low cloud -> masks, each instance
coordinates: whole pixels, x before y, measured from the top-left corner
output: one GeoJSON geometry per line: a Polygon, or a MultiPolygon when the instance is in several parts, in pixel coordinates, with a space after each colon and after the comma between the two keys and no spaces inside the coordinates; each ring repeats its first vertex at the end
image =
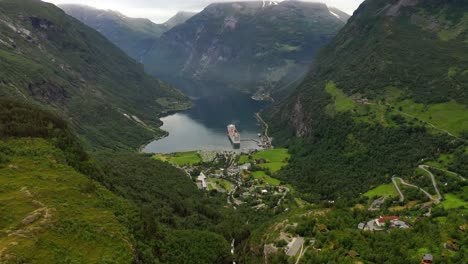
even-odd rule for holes
{"type": "MultiPolygon", "coordinates": [[[[236,0],[171,0],[170,2],[166,0],[86,0],[44,0],[44,1],[56,4],[79,4],[86,5],[101,9],[107,9],[119,11],[125,15],[132,17],[141,17],[150,19],[158,24],[166,21],[176,13],[179,11],[200,11],[212,2],[232,2],[236,0]]],[[[323,2],[329,5],[337,8],[351,15],[363,0],[322,0],[317,2],[323,2]]]]}

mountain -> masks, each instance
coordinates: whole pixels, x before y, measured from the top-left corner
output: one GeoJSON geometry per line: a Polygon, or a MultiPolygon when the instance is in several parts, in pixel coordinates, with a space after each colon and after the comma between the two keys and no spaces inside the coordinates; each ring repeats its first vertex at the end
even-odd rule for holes
{"type": "Polygon", "coordinates": [[[359,8],[333,41],[324,48],[317,57],[308,76],[291,96],[267,110],[273,135],[278,145],[285,144],[294,153],[291,164],[283,173],[282,178],[289,180],[310,194],[309,199],[348,199],[366,191],[369,187],[388,182],[393,175],[411,175],[422,161],[437,160],[441,157],[449,157],[457,171],[466,171],[467,165],[462,163],[468,156],[465,150],[468,138],[468,71],[468,2],[452,0],[435,1],[399,0],[367,0],[359,8]]]}
{"type": "Polygon", "coordinates": [[[157,118],[159,114],[189,106],[188,99],[180,92],[171,86],[145,74],[143,67],[130,58],[99,33],[67,15],[54,5],[32,0],[5,0],[0,2],[0,96],[36,103],[54,110],[69,121],[88,146],[94,148],[136,148],[147,141],[164,134],[158,127],[161,123],[157,118]]]}
{"type": "Polygon", "coordinates": [[[69,4],[58,5],[63,10],[69,15],[74,17],[90,27],[95,29],[120,48],[131,57],[139,61],[146,51],[151,48],[155,41],[166,31],[171,27],[169,26],[156,24],[147,19],[127,17],[116,11],[95,9],[96,8],[81,5],[69,4]]]}
{"type": "Polygon", "coordinates": [[[169,29],[171,29],[178,25],[185,23],[186,21],[198,13],[194,12],[189,12],[181,11],[171,18],[166,22],[162,25],[164,25],[169,29]]]}
{"type": "MultiPolygon", "coordinates": [[[[210,5],[184,23],[164,33],[154,47],[147,53],[142,61],[148,73],[177,83],[182,79],[201,81],[217,84],[217,89],[235,89],[254,94],[261,98],[268,98],[304,75],[317,50],[332,39],[344,25],[347,15],[334,9],[329,9],[325,4],[294,1],[273,2],[269,1],[218,3],[210,5]]],[[[191,89],[186,87],[185,91],[197,94],[191,89]]]]}

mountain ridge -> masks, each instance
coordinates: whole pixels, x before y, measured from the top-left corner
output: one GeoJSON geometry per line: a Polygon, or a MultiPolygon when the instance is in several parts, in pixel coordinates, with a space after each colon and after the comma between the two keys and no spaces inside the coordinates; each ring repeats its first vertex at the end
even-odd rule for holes
{"type": "Polygon", "coordinates": [[[119,12],[111,10],[103,10],[83,5],[71,4],[62,4],[57,6],[65,11],[69,15],[79,20],[85,24],[95,29],[124,51],[131,57],[140,62],[142,57],[146,52],[163,33],[170,28],[164,24],[159,25],[154,23],[148,19],[140,18],[131,18],[124,15],[119,12]]]}
{"type": "Polygon", "coordinates": [[[153,49],[148,52],[143,61],[146,70],[153,75],[166,79],[183,78],[201,81],[223,83],[227,89],[237,89],[267,98],[272,94],[278,92],[287,84],[301,77],[306,71],[310,60],[314,55],[317,49],[332,38],[345,23],[331,13],[327,6],[323,4],[291,1],[283,1],[282,3],[254,1],[249,2],[214,3],[209,5],[202,11],[183,24],[163,34],[153,49]]]}
{"type": "Polygon", "coordinates": [[[65,13],[54,5],[37,1],[28,0],[16,1],[6,0],[0,2],[0,32],[2,41],[0,43],[0,65],[4,70],[0,75],[0,93],[5,96],[35,103],[54,110],[72,123],[73,127],[87,143],[88,147],[125,148],[136,148],[150,139],[165,135],[158,127],[160,123],[156,116],[162,112],[182,109],[189,106],[188,100],[182,93],[166,83],[152,78],[144,73],[143,67],[132,60],[113,44],[98,33],[65,13]]]}

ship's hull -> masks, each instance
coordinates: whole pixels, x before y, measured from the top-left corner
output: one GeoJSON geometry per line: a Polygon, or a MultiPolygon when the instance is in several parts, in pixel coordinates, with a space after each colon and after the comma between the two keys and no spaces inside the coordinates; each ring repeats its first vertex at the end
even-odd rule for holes
{"type": "Polygon", "coordinates": [[[230,141],[234,148],[239,148],[240,146],[240,135],[237,130],[235,126],[235,125],[232,124],[227,126],[227,134],[230,141]]]}
{"type": "Polygon", "coordinates": [[[228,135],[228,137],[230,141],[234,148],[240,148],[240,141],[236,141],[235,139],[228,135]]]}

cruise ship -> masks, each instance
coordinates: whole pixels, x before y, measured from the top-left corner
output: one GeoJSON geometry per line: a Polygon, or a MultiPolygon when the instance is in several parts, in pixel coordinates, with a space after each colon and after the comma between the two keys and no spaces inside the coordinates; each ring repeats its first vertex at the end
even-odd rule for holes
{"type": "Polygon", "coordinates": [[[232,124],[231,124],[227,126],[227,128],[228,136],[231,142],[235,148],[241,147],[240,146],[240,141],[241,143],[240,136],[240,135],[236,128],[236,126],[232,124]]]}

